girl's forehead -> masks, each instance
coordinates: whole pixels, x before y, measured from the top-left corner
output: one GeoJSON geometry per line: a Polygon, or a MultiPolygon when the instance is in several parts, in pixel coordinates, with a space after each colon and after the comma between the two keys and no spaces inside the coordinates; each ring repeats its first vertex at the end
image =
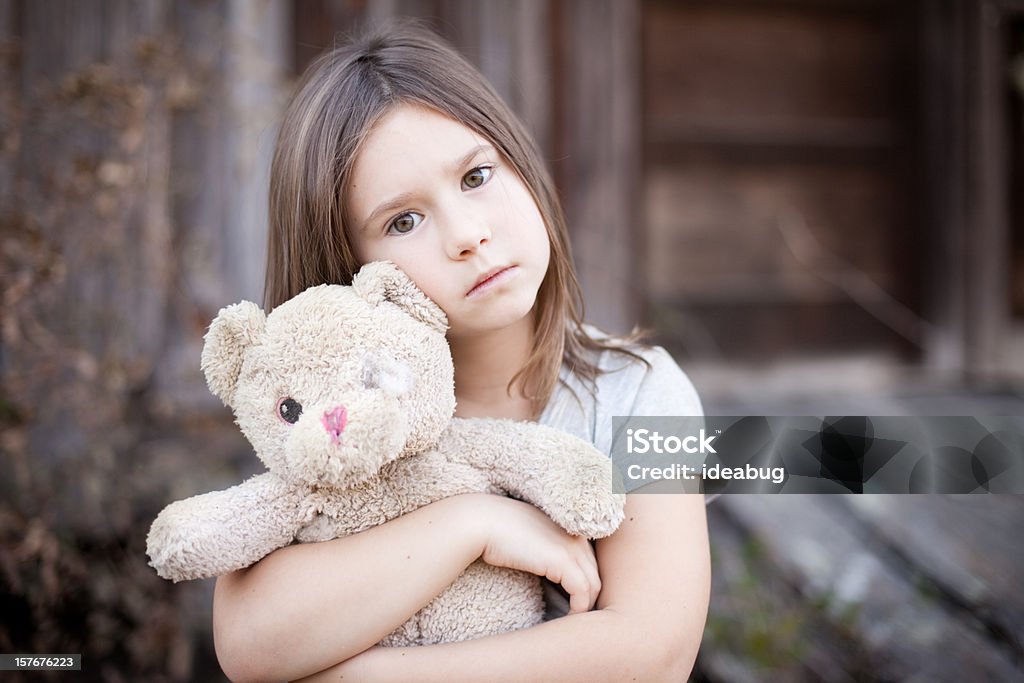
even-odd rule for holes
{"type": "Polygon", "coordinates": [[[470,148],[491,145],[486,138],[462,123],[426,107],[412,104],[402,104],[387,112],[370,130],[357,153],[353,169],[353,178],[357,183],[369,174],[376,173],[403,160],[408,163],[413,155],[427,161],[450,163],[464,155],[470,148]]]}
{"type": "Polygon", "coordinates": [[[464,173],[466,169],[458,167],[463,163],[468,163],[471,153],[480,152],[480,157],[493,160],[497,152],[486,138],[462,123],[432,109],[417,104],[401,104],[384,114],[370,130],[356,155],[350,177],[348,190],[349,200],[356,216],[365,218],[374,208],[373,204],[398,192],[413,190],[413,185],[431,179],[464,173]]]}

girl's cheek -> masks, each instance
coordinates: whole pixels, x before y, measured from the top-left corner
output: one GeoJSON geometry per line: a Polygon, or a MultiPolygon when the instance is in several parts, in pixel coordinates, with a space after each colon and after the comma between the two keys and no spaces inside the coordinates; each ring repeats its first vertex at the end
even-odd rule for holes
{"type": "Polygon", "coordinates": [[[424,263],[422,259],[397,257],[389,258],[404,271],[418,288],[432,300],[444,308],[442,292],[439,291],[436,274],[432,277],[429,264],[424,263]]]}

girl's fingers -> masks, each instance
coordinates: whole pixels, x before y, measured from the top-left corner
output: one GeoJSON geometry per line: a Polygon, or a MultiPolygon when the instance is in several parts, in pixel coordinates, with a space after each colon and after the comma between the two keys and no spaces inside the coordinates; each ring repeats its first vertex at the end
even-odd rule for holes
{"type": "Polygon", "coordinates": [[[581,612],[588,611],[591,604],[591,586],[590,581],[586,573],[576,560],[571,553],[565,553],[564,557],[560,558],[559,567],[547,575],[548,579],[561,585],[570,596],[570,612],[581,612]]]}
{"type": "Polygon", "coordinates": [[[589,611],[593,604],[589,583],[582,571],[577,568],[575,574],[578,578],[578,582],[575,586],[576,590],[572,590],[564,583],[562,584],[570,596],[570,611],[572,613],[589,611]]]}
{"type": "Polygon", "coordinates": [[[597,563],[593,548],[587,539],[570,535],[539,509],[527,503],[506,498],[484,496],[497,513],[492,524],[487,524],[488,536],[481,558],[486,562],[493,565],[526,571],[541,576],[561,585],[569,595],[571,612],[588,612],[596,603],[601,587],[597,563]]]}
{"type": "Polygon", "coordinates": [[[589,586],[590,598],[588,609],[593,609],[599,596],[601,588],[601,584],[597,570],[596,563],[584,563],[582,568],[587,578],[589,586]]]}
{"type": "Polygon", "coordinates": [[[579,576],[581,588],[577,595],[567,589],[571,597],[578,597],[576,601],[570,600],[571,611],[576,612],[590,611],[596,604],[601,587],[597,566],[592,550],[588,547],[584,556],[576,558],[576,566],[572,571],[572,576],[579,576]]]}
{"type": "Polygon", "coordinates": [[[590,597],[588,606],[588,610],[593,608],[596,603],[598,597],[601,589],[601,583],[596,558],[592,547],[586,539],[581,539],[582,548],[577,560],[578,564],[588,583],[588,588],[590,597]]]}

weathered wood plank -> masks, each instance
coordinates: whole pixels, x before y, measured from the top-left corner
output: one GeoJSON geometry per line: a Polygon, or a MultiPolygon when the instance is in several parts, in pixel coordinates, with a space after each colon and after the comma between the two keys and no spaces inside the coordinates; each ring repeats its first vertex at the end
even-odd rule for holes
{"type": "Polygon", "coordinates": [[[542,149],[548,149],[551,124],[551,108],[548,93],[550,86],[550,35],[544,19],[544,4],[536,0],[523,0],[513,3],[495,0],[469,5],[479,7],[479,18],[474,31],[478,46],[476,60],[481,71],[495,89],[526,124],[542,149]]]}
{"type": "Polygon", "coordinates": [[[922,677],[929,680],[1019,680],[1019,669],[1009,654],[974,625],[958,617],[921,590],[858,535],[847,510],[837,498],[826,496],[742,496],[724,496],[714,503],[721,504],[763,544],[781,571],[811,599],[826,599],[835,620],[846,619],[868,651],[879,659],[878,677],[897,680],[922,677]]]}
{"type": "MultiPolygon", "coordinates": [[[[232,113],[226,104],[225,53],[229,45],[227,24],[228,4],[224,3],[189,2],[175,3],[172,22],[176,33],[189,49],[179,56],[179,69],[169,87],[167,102],[171,117],[171,209],[174,226],[174,243],[170,258],[174,264],[175,278],[182,285],[173,289],[167,304],[168,321],[163,356],[154,374],[152,403],[160,417],[176,419],[184,415],[226,411],[209,391],[198,367],[203,334],[219,308],[231,302],[239,287],[227,287],[236,277],[237,267],[229,262],[233,249],[227,239],[228,197],[235,187],[233,163],[224,142],[232,113]]],[[[265,207],[265,199],[258,204],[265,207]]]]}
{"type": "Polygon", "coordinates": [[[6,221],[13,211],[14,178],[14,163],[21,140],[20,128],[24,111],[20,105],[22,91],[19,65],[22,46],[18,34],[18,20],[15,2],[11,0],[3,0],[0,4],[0,220],[6,221]]]}
{"type": "Polygon", "coordinates": [[[31,450],[38,455],[78,455],[94,443],[88,435],[118,422],[130,392],[148,382],[162,347],[171,270],[171,223],[169,213],[169,117],[163,98],[170,52],[163,38],[169,4],[161,0],[142,2],[21,3],[20,8],[21,65],[19,101],[23,113],[15,168],[15,193],[5,219],[24,250],[19,268],[24,288],[7,302],[10,325],[3,341],[10,361],[4,368],[13,395],[31,407],[39,428],[30,432],[31,450]]]}
{"type": "Polygon", "coordinates": [[[1019,541],[1020,531],[1024,526],[1024,500],[1015,495],[936,496],[844,496],[842,502],[866,523],[869,534],[883,542],[908,565],[908,570],[928,579],[965,613],[964,618],[979,620],[1007,640],[1007,646],[1022,656],[1021,644],[1024,640],[1024,598],[1019,589],[1024,583],[1024,549],[1019,541]]]}
{"type": "Polygon", "coordinates": [[[840,619],[838,623],[827,614],[830,607],[828,600],[808,600],[778,572],[756,537],[746,533],[716,501],[708,510],[712,563],[712,589],[710,610],[696,672],[705,679],[738,682],[753,681],[825,681],[839,683],[878,679],[880,661],[865,650],[855,635],[840,619]]]}

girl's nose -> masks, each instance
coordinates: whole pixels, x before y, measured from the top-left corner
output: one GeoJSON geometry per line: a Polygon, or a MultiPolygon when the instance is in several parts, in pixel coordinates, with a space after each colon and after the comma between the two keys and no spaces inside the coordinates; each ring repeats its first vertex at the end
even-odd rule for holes
{"type": "Polygon", "coordinates": [[[347,413],[345,407],[340,405],[330,410],[325,412],[322,418],[322,424],[330,436],[334,444],[339,443],[341,434],[344,430],[347,422],[347,413]]]}
{"type": "Polygon", "coordinates": [[[463,258],[476,252],[481,246],[489,241],[491,237],[491,231],[487,226],[487,222],[479,218],[466,216],[456,222],[449,224],[448,249],[451,258],[463,258]]]}

